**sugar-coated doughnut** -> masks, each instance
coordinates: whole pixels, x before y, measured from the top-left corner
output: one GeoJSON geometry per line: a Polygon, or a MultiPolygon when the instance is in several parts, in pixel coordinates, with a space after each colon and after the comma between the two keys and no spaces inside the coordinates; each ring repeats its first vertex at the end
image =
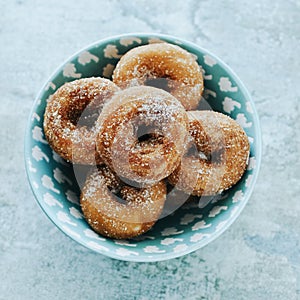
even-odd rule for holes
{"type": "Polygon", "coordinates": [[[96,232],[108,237],[119,239],[131,238],[144,233],[150,229],[158,219],[163,208],[166,197],[166,184],[162,181],[150,187],[138,189],[125,184],[105,165],[97,167],[88,177],[81,193],[80,202],[83,213],[88,223],[96,232]]]}
{"type": "Polygon", "coordinates": [[[44,129],[45,135],[51,147],[63,158],[74,163],[81,164],[90,164],[101,163],[101,159],[95,149],[95,139],[97,132],[94,124],[105,102],[109,100],[113,93],[120,89],[110,80],[103,78],[97,78],[96,77],[81,79],[66,83],[57,90],[50,98],[47,104],[44,116],[44,129]]]}
{"type": "Polygon", "coordinates": [[[180,165],[169,177],[169,181],[179,189],[191,194],[199,196],[204,195],[214,195],[228,189],[239,181],[245,171],[249,155],[249,142],[246,134],[237,122],[223,114],[211,111],[192,111],[187,113],[189,117],[191,142],[189,150],[183,158],[180,165]]]}
{"type": "Polygon", "coordinates": [[[197,109],[204,88],[202,72],[194,56],[190,53],[178,46],[167,43],[158,43],[135,47],[123,55],[117,65],[113,73],[113,81],[118,85],[122,87],[137,85],[162,85],[161,79],[166,79],[165,85],[165,89],[178,99],[187,110],[197,109]]]}
{"type": "Polygon", "coordinates": [[[115,94],[110,102],[105,105],[101,114],[98,120],[99,133],[96,140],[96,148],[99,152],[104,162],[121,177],[130,181],[146,185],[155,183],[170,175],[178,166],[185,147],[188,135],[188,118],[185,109],[177,99],[167,92],[163,90],[147,86],[138,86],[129,88],[115,94]]]}

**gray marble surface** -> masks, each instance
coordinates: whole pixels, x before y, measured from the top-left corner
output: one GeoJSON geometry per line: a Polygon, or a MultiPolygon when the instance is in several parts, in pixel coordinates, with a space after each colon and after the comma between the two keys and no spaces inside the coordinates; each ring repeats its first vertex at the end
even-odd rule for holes
{"type": "Polygon", "coordinates": [[[2,185],[0,192],[0,299],[240,299],[300,299],[300,133],[300,4],[299,0],[217,1],[200,0],[170,1],[106,1],[16,0],[8,1],[0,0],[1,13],[0,24],[0,83],[1,99],[0,122],[0,177],[2,185]],[[260,116],[263,139],[263,162],[257,184],[249,203],[237,221],[219,238],[204,248],[186,256],[168,261],[155,263],[133,263],[117,261],[94,253],[77,244],[59,232],[45,216],[36,203],[26,180],[23,158],[23,137],[28,116],[36,94],[49,75],[68,57],[83,46],[102,38],[117,34],[137,31],[167,33],[196,43],[219,56],[235,70],[251,92],[260,116]]]}

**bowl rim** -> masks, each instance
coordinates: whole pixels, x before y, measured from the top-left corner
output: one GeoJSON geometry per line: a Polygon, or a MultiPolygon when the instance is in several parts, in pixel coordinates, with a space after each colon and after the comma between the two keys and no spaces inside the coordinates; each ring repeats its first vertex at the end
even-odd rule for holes
{"type": "Polygon", "coordinates": [[[261,128],[259,119],[255,104],[249,92],[242,81],[230,67],[217,56],[206,49],[194,43],[178,37],[166,34],[150,32],[134,32],[115,35],[98,40],[82,48],[69,57],[62,63],[55,70],[47,79],[37,94],[33,103],[27,122],[24,138],[24,159],[27,178],[31,189],[37,203],[45,214],[56,227],[68,237],[91,251],[99,253],[111,258],[124,261],[139,262],[151,262],[162,261],[180,257],[195,251],[205,246],[215,240],[229,228],[236,220],[246,205],[254,189],[257,180],[261,165],[262,155],[262,145],[261,128]],[[128,37],[166,39],[173,42],[177,42],[201,52],[207,54],[218,62],[218,64],[230,74],[245,97],[251,104],[253,111],[253,123],[256,129],[254,138],[256,154],[255,153],[256,164],[252,174],[252,179],[250,184],[243,196],[243,201],[233,215],[220,230],[214,232],[207,238],[188,246],[187,249],[176,252],[155,253],[155,255],[122,256],[113,252],[92,248],[87,245],[79,238],[66,232],[63,228],[52,219],[42,205],[40,197],[33,185],[33,179],[29,167],[30,154],[31,136],[32,115],[36,110],[40,100],[40,96],[44,93],[45,88],[51,79],[57,76],[63,67],[69,62],[76,58],[82,53],[102,44],[105,44],[128,37]]]}

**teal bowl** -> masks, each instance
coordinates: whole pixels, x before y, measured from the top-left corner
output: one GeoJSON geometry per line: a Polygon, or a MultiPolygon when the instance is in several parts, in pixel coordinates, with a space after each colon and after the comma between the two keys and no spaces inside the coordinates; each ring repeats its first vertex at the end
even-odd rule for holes
{"type": "Polygon", "coordinates": [[[217,57],[206,50],[192,43],[170,36],[158,34],[137,34],[115,36],[99,41],[87,47],[74,55],[63,64],[47,81],[41,90],[35,101],[29,119],[25,139],[25,162],[28,179],[36,199],[44,212],[57,227],[68,236],[82,245],[94,251],[113,258],[121,260],[146,262],[166,260],[184,255],[203,247],[221,235],[237,218],[245,206],[253,190],[258,174],[261,158],[261,136],[258,116],[251,97],[241,81],[233,71],[217,57]],[[73,166],[60,158],[50,147],[45,139],[43,131],[43,117],[47,100],[58,88],[66,82],[81,78],[95,76],[111,77],[112,72],[120,57],[131,48],[159,41],[160,40],[175,44],[194,54],[198,59],[198,63],[202,66],[205,76],[205,89],[204,96],[208,104],[215,110],[229,115],[243,127],[249,138],[251,148],[248,168],[240,181],[234,187],[210,201],[196,201],[187,203],[170,215],[159,220],[151,230],[138,238],[130,240],[115,240],[103,237],[91,230],[82,215],[79,203],[80,189],[74,175],[73,166]]]}

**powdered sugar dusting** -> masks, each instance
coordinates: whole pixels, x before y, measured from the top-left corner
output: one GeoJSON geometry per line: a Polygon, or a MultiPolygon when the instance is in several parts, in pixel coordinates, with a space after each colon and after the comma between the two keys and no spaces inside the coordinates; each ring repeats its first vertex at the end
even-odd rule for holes
{"type": "Polygon", "coordinates": [[[116,94],[111,101],[104,108],[99,120],[98,128],[100,129],[96,145],[97,150],[101,153],[103,160],[121,176],[134,181],[146,184],[155,183],[168,176],[177,166],[182,155],[188,134],[188,125],[186,112],[178,100],[165,91],[151,87],[142,86],[129,88],[116,94]],[[145,134],[164,137],[156,146],[151,149],[147,143],[139,141],[139,138],[145,134]]]}
{"type": "Polygon", "coordinates": [[[164,43],[153,44],[136,47],[129,51],[121,58],[116,67],[113,74],[113,81],[122,87],[127,87],[135,85],[144,85],[150,79],[166,78],[168,90],[183,104],[185,108],[189,110],[197,107],[202,95],[204,86],[203,83],[203,75],[195,57],[190,53],[176,45],[164,43]]]}
{"type": "Polygon", "coordinates": [[[108,80],[103,78],[96,78],[92,77],[73,81],[65,84],[56,91],[51,97],[46,108],[44,119],[44,130],[48,141],[52,148],[65,159],[71,161],[78,163],[93,164],[95,161],[95,137],[97,132],[93,126],[90,128],[82,123],[89,120],[91,112],[97,116],[102,109],[104,103],[109,100],[112,93],[117,91],[118,87],[108,80]]]}
{"type": "Polygon", "coordinates": [[[129,235],[136,236],[150,229],[158,218],[166,198],[166,188],[165,183],[161,182],[151,187],[138,189],[124,184],[107,166],[102,166],[97,168],[90,174],[82,191],[81,200],[81,204],[84,215],[91,226],[98,232],[105,235],[117,238],[123,238],[129,235]],[[92,213],[96,210],[97,214],[92,213]]]}

